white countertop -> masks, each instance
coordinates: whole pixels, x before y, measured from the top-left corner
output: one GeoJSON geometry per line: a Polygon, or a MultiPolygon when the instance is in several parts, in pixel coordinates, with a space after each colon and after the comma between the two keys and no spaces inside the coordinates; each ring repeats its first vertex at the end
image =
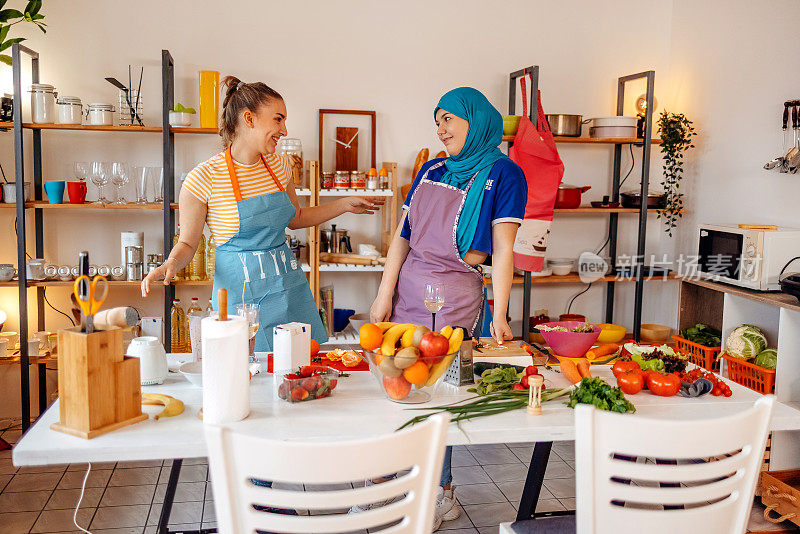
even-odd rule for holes
{"type": "MultiPolygon", "coordinates": [[[[398,404],[387,399],[370,372],[355,372],[341,379],[331,397],[293,404],[275,397],[272,374],[262,373],[252,378],[250,392],[251,413],[247,419],[230,425],[243,432],[284,440],[346,440],[392,432],[410,418],[420,413],[409,408],[447,404],[473,396],[464,385],[461,389],[441,382],[431,402],[420,405],[398,404]]],[[[207,456],[202,424],[197,415],[202,405],[202,390],[191,385],[179,374],[171,372],[164,385],[142,387],[143,392],[170,394],[186,404],[185,413],[175,417],[148,420],[87,440],[54,431],[49,426],[59,419],[58,402],[54,403],[28,431],[13,449],[13,463],[18,466],[87,462],[129,461],[197,457],[207,456]]],[[[542,416],[530,416],[523,410],[481,418],[449,427],[448,444],[468,444],[574,440],[573,410],[564,405],[565,398],[545,403],[542,416]]],[[[643,416],[679,420],[723,417],[744,410],[761,395],[730,382],[733,396],[729,398],[706,395],[700,398],[658,397],[646,391],[628,397],[638,410],[631,417],[643,416]]],[[[772,418],[770,430],[800,430],[800,410],[778,403],[772,418]]],[[[559,373],[543,370],[548,387],[564,387],[568,381],[559,373]]],[[[592,367],[593,376],[611,377],[609,367],[592,367]]],[[[151,416],[161,410],[161,406],[143,406],[151,416]]]]}

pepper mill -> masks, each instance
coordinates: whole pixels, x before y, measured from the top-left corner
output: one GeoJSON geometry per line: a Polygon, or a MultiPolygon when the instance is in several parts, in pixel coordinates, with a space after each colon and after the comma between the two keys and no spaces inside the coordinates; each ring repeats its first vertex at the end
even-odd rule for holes
{"type": "Polygon", "coordinates": [[[529,400],[527,408],[527,412],[532,415],[542,415],[541,397],[542,393],[542,388],[544,380],[542,376],[537,374],[529,376],[529,400]]]}

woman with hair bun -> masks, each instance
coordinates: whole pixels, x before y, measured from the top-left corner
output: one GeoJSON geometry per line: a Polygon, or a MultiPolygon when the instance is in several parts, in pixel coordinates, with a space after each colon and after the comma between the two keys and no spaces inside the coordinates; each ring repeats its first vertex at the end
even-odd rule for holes
{"type": "Polygon", "coordinates": [[[217,243],[213,298],[220,287],[229,291],[228,312],[233,314],[242,294],[244,303],[260,304],[260,327],[255,340],[255,351],[272,351],[272,326],[290,321],[311,324],[311,337],[321,343],[328,339],[305,275],[285,239],[285,228],[296,229],[318,225],[344,213],[371,214],[383,204],[383,199],[375,197],[349,197],[319,206],[301,209],[290,178],[290,166],[286,158],[275,154],[278,139],[286,135],[287,110],[282,96],[262,82],[244,83],[232,75],[222,80],[227,92],[223,102],[220,132],[225,150],[194,168],[187,176],[179,196],[180,222],[180,239],[165,262],[146,276],[141,285],[143,297],[147,295],[153,283],[163,280],[164,285],[170,284],[176,273],[191,262],[206,223],[217,243]]]}

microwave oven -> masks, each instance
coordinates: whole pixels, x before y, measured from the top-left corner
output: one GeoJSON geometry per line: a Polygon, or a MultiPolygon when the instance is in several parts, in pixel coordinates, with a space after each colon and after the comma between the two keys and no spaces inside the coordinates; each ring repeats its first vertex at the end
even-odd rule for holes
{"type": "Polygon", "coordinates": [[[800,229],[784,227],[778,227],[774,230],[743,228],[734,224],[704,224],[699,227],[697,248],[698,254],[697,270],[700,276],[705,279],[727,283],[762,291],[780,291],[779,276],[781,270],[789,260],[796,256],[800,256],[800,229]]]}

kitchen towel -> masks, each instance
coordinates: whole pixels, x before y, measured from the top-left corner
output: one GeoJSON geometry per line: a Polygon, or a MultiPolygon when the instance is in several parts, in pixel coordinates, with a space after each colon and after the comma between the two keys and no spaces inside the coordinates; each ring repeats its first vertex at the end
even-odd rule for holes
{"type": "Polygon", "coordinates": [[[245,318],[237,316],[229,316],[227,320],[221,321],[215,316],[204,318],[201,323],[203,391],[203,422],[211,424],[223,424],[241,420],[248,416],[250,410],[249,401],[249,349],[248,324],[245,318]]]}
{"type": "Polygon", "coordinates": [[[541,105],[541,95],[537,93],[537,125],[534,125],[528,116],[528,107],[525,77],[520,78],[522,93],[523,114],[514,142],[509,151],[510,158],[522,168],[528,185],[528,197],[523,221],[518,231],[513,249],[515,267],[527,271],[540,272],[543,266],[551,224],[553,219],[555,200],[564,172],[564,165],[559,156],[554,139],[541,105]]]}

